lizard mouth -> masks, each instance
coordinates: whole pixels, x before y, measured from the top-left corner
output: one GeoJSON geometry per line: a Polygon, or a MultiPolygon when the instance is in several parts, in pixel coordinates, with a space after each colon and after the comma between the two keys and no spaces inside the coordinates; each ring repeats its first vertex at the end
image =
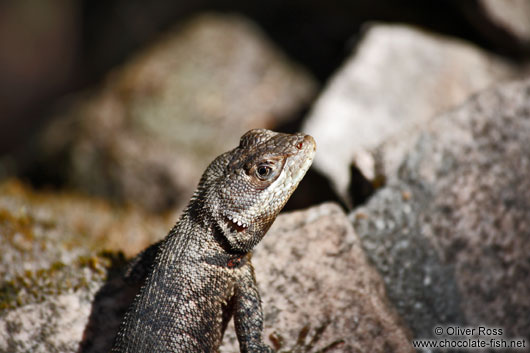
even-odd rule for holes
{"type": "Polygon", "coordinates": [[[228,215],[224,217],[226,221],[227,225],[238,232],[241,232],[247,229],[248,227],[248,225],[244,223],[239,220],[228,215]]]}

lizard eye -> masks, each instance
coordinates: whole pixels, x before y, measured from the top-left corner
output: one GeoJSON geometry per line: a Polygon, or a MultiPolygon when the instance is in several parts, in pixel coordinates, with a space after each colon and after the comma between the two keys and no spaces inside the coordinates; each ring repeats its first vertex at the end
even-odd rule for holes
{"type": "Polygon", "coordinates": [[[248,174],[256,184],[255,184],[258,189],[262,189],[266,187],[276,180],[281,174],[283,166],[285,162],[285,158],[278,156],[268,156],[267,158],[261,159],[258,161],[253,161],[251,169],[248,172],[248,174]]]}
{"type": "Polygon", "coordinates": [[[264,165],[259,165],[256,170],[256,174],[259,179],[264,180],[268,179],[272,174],[272,169],[270,166],[264,165]]]}

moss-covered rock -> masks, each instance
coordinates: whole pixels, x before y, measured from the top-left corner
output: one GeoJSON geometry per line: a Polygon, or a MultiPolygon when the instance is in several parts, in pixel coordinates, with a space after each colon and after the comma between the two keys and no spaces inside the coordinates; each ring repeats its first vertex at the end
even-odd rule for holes
{"type": "Polygon", "coordinates": [[[131,255],[156,239],[163,237],[170,226],[164,217],[157,217],[143,213],[132,207],[118,208],[98,199],[62,192],[35,192],[15,179],[0,184],[0,310],[0,352],[75,352],[86,333],[86,327],[94,307],[96,294],[119,273],[126,263],[123,248],[131,255]]]}

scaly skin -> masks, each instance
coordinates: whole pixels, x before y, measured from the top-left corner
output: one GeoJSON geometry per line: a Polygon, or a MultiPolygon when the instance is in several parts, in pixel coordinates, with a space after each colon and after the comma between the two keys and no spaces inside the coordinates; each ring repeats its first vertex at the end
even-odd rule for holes
{"type": "Polygon", "coordinates": [[[316,147],[313,137],[301,134],[282,134],[263,129],[255,129],[242,136],[239,146],[215,159],[206,170],[193,197],[184,213],[166,238],[140,254],[133,264],[133,272],[145,274],[145,282],[122,322],[112,352],[216,352],[221,342],[223,334],[228,322],[233,315],[241,352],[273,352],[262,340],[263,323],[260,299],[250,258],[252,249],[259,243],[311,165],[316,147]]]}

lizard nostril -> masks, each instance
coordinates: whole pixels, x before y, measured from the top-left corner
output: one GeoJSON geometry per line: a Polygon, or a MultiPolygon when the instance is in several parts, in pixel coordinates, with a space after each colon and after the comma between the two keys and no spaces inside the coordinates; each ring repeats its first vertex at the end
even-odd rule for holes
{"type": "Polygon", "coordinates": [[[300,142],[298,143],[294,146],[298,149],[302,149],[303,145],[303,142],[300,142]]]}

